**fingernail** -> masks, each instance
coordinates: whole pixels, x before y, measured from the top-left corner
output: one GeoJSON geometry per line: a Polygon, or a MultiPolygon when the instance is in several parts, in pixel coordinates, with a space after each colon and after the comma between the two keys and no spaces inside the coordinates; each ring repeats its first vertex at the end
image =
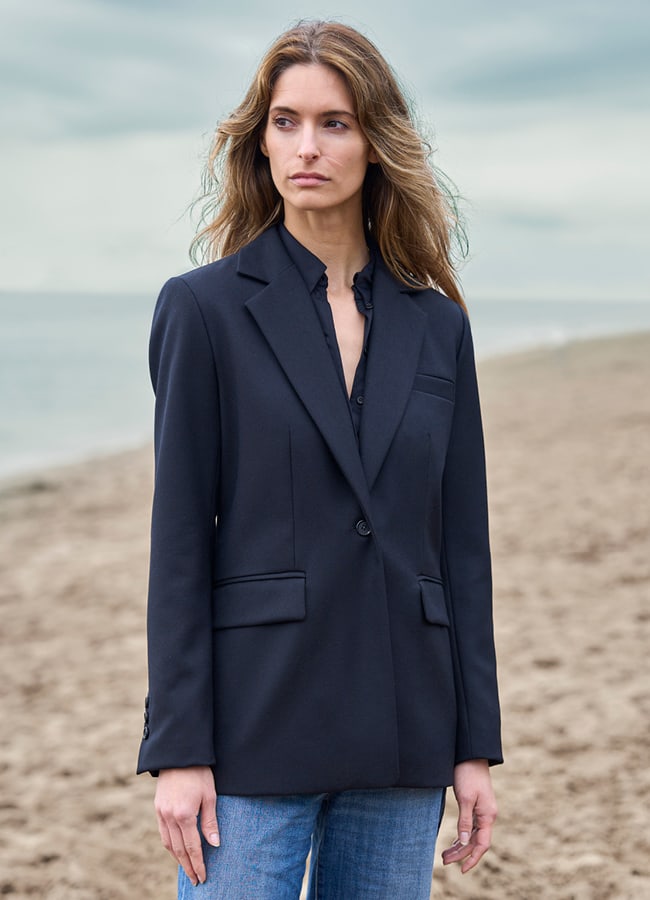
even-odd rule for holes
{"type": "Polygon", "coordinates": [[[210,844],[216,847],[220,846],[220,842],[219,835],[216,833],[211,833],[209,836],[209,840],[210,844]]]}
{"type": "Polygon", "coordinates": [[[470,838],[470,834],[467,832],[461,832],[460,835],[460,842],[462,846],[466,846],[469,842],[470,838]]]}

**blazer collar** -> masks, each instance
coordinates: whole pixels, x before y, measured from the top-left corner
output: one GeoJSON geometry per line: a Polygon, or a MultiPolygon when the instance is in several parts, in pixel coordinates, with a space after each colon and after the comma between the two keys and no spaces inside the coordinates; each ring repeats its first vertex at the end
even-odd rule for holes
{"type": "Polygon", "coordinates": [[[413,290],[397,281],[379,256],[373,282],[373,296],[374,312],[368,352],[364,405],[361,419],[360,450],[369,490],[374,485],[405,409],[412,389],[425,332],[426,315],[412,299],[413,290]]]}
{"type": "Polygon", "coordinates": [[[277,227],[273,226],[265,231],[254,240],[242,248],[237,255],[237,274],[250,277],[268,284],[284,269],[293,265],[292,261],[284,246],[277,227]]]}
{"type": "Polygon", "coordinates": [[[373,285],[374,314],[367,364],[365,397],[359,445],[356,439],[346,398],[331,359],[316,312],[303,280],[288,254],[276,228],[271,228],[239,252],[237,273],[265,284],[245,302],[296,392],[326,441],[344,474],[355,490],[365,515],[369,515],[369,491],[378,475],[402,415],[411,390],[424,333],[426,316],[411,299],[409,289],[396,281],[381,260],[377,260],[373,285]]]}
{"type": "Polygon", "coordinates": [[[347,401],[324,338],[318,317],[302,276],[291,260],[276,229],[272,228],[239,252],[238,273],[268,282],[245,302],[247,308],[254,318],[288,379],[323,436],[338,464],[355,491],[365,515],[369,516],[369,495],[347,401]]]}

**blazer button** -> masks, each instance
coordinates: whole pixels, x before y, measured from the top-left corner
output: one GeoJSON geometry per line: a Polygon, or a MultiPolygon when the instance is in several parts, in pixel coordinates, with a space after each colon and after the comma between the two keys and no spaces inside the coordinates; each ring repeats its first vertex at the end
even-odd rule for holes
{"type": "Polygon", "coordinates": [[[359,535],[365,537],[371,535],[371,530],[366,520],[365,519],[361,519],[356,522],[355,527],[356,530],[359,535]]]}
{"type": "Polygon", "coordinates": [[[149,735],[150,732],[149,727],[146,723],[143,730],[143,738],[144,740],[148,739],[149,735]]]}

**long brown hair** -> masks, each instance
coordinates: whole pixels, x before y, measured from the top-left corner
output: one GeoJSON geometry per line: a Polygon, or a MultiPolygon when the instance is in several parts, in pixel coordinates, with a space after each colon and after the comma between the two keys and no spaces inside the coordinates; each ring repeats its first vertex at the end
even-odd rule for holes
{"type": "Polygon", "coordinates": [[[400,281],[414,288],[436,286],[464,307],[453,260],[455,247],[465,250],[465,240],[453,196],[445,180],[430,164],[431,148],[416,129],[405,97],[390,66],[367,38],[351,27],[331,21],[304,21],[281,35],[265,54],[242,103],[217,128],[203,176],[203,193],[196,202],[202,204],[200,229],[190,246],[193,261],[207,261],[235,252],[283,218],[282,200],[272,181],[268,160],[260,151],[260,140],[266,121],[275,82],[282,72],[294,64],[319,64],[331,67],[343,77],[352,97],[361,128],[379,160],[368,167],[363,190],[364,223],[377,243],[387,266],[400,281]]]}

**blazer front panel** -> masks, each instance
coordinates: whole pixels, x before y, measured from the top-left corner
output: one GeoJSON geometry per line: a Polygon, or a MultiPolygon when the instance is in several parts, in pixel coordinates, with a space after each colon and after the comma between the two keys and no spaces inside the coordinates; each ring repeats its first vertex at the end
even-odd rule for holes
{"type": "Polygon", "coordinates": [[[483,450],[469,327],[459,307],[435,292],[408,293],[380,266],[374,281],[375,309],[360,439],[357,444],[345,398],[305,286],[273,229],[240,254],[170,281],[161,293],[152,328],[151,366],[156,395],[156,487],[153,512],[149,612],[150,684],[148,738],[142,742],[139,770],[198,764],[213,765],[218,790],[230,793],[286,793],[397,785],[431,786],[451,783],[454,763],[465,758],[500,759],[491,615],[483,450]]]}

